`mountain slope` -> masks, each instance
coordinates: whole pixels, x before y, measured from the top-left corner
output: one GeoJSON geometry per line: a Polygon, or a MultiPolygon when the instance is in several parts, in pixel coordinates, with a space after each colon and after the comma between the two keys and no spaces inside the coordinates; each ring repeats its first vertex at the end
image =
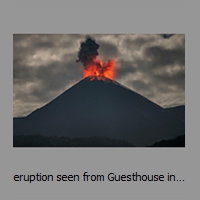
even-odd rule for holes
{"type": "Polygon", "coordinates": [[[177,116],[177,117],[185,122],[185,106],[176,106],[178,107],[167,108],[164,110],[171,111],[169,112],[174,113],[172,114],[177,116]]]}
{"type": "Polygon", "coordinates": [[[104,136],[116,139],[122,139],[132,143],[137,146],[142,146],[149,145],[157,141],[165,139],[169,139],[178,135],[185,133],[184,123],[171,113],[140,95],[114,81],[106,78],[102,80],[93,79],[91,82],[91,76],[82,80],[42,108],[38,109],[26,117],[19,120],[14,119],[14,126],[13,128],[14,134],[30,134],[53,135],[63,135],[71,137],[79,137],[104,136]]]}

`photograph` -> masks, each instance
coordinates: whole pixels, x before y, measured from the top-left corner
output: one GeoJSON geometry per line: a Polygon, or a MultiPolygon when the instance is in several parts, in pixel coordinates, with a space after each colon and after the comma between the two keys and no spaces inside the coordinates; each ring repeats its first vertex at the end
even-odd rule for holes
{"type": "Polygon", "coordinates": [[[185,147],[185,34],[162,33],[148,34],[89,34],[13,34],[13,147],[62,147],[66,148],[73,147],[90,147],[94,148],[105,147],[130,148],[144,147],[148,148],[185,147]]]}

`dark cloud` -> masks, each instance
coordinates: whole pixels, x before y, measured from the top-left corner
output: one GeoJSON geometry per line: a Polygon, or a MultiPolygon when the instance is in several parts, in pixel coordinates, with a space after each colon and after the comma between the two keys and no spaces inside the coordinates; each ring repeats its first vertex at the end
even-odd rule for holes
{"type": "Polygon", "coordinates": [[[184,49],[180,48],[174,49],[166,49],[162,47],[158,46],[153,46],[146,48],[144,52],[144,56],[148,59],[148,62],[152,64],[151,65],[155,67],[169,65],[176,65],[174,64],[180,65],[184,65],[185,63],[185,53],[184,49]]]}
{"type": "Polygon", "coordinates": [[[41,65],[36,68],[36,69],[32,68],[28,68],[25,66],[21,66],[20,69],[14,69],[14,79],[17,84],[17,80],[21,80],[23,77],[23,84],[34,82],[39,82],[41,86],[42,87],[38,87],[38,85],[35,85],[30,91],[33,96],[37,97],[37,99],[46,100],[47,97],[49,97],[48,93],[52,91],[58,91],[63,89],[67,87],[65,86],[69,84],[72,82],[78,78],[76,77],[81,77],[82,75],[81,70],[80,70],[78,65],[74,61],[62,62],[55,61],[46,66],[41,65]]]}
{"type": "Polygon", "coordinates": [[[53,42],[45,41],[38,41],[40,42],[35,42],[33,45],[34,48],[40,48],[45,49],[54,48],[55,46],[53,42]]]}
{"type": "Polygon", "coordinates": [[[136,90],[139,91],[144,91],[149,90],[149,86],[151,85],[145,83],[141,80],[134,80],[136,81],[132,81],[131,83],[136,90]]]}
{"type": "Polygon", "coordinates": [[[130,51],[141,50],[139,49],[143,48],[144,45],[154,41],[155,40],[153,36],[152,38],[152,35],[140,35],[138,36],[132,35],[132,37],[130,37],[126,38],[123,42],[123,45],[130,51]]]}
{"type": "Polygon", "coordinates": [[[118,62],[118,66],[116,72],[117,70],[116,74],[117,78],[121,79],[121,78],[125,77],[130,74],[133,74],[133,76],[136,71],[136,67],[135,67],[133,62],[123,60],[119,60],[118,62]]]}
{"type": "Polygon", "coordinates": [[[175,34],[160,34],[162,37],[166,39],[169,38],[175,34]]]}
{"type": "Polygon", "coordinates": [[[110,42],[99,41],[100,46],[99,51],[99,55],[105,59],[106,60],[108,60],[112,58],[117,58],[119,52],[118,51],[118,46],[117,48],[116,44],[108,43],[110,42]]]}
{"type": "Polygon", "coordinates": [[[180,90],[184,90],[185,88],[185,72],[184,70],[180,70],[172,74],[169,73],[165,73],[154,75],[154,78],[155,82],[160,83],[167,84],[168,86],[170,85],[175,87],[180,90]]]}

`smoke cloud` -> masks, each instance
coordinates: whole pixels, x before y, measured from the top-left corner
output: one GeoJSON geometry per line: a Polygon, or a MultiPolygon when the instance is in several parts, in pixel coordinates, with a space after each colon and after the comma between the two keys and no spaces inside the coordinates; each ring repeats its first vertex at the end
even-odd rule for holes
{"type": "Polygon", "coordinates": [[[81,62],[85,68],[89,65],[95,64],[96,63],[95,60],[96,58],[99,54],[97,50],[98,50],[99,46],[95,41],[90,38],[87,38],[86,41],[81,43],[80,52],[79,50],[78,56],[78,60],[75,61],[77,62],[81,62]]]}

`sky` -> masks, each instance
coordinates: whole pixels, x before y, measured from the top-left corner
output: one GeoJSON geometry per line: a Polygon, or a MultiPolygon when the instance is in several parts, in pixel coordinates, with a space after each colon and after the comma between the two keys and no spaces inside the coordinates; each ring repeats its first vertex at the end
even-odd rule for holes
{"type": "Polygon", "coordinates": [[[38,108],[42,107],[79,81],[83,78],[83,67],[81,63],[76,63],[81,42],[85,41],[87,37],[91,37],[100,46],[98,50],[100,58],[106,62],[110,59],[116,59],[116,81],[138,93],[164,108],[185,105],[185,34],[92,34],[13,34],[13,117],[19,117],[26,116],[38,108]]]}

